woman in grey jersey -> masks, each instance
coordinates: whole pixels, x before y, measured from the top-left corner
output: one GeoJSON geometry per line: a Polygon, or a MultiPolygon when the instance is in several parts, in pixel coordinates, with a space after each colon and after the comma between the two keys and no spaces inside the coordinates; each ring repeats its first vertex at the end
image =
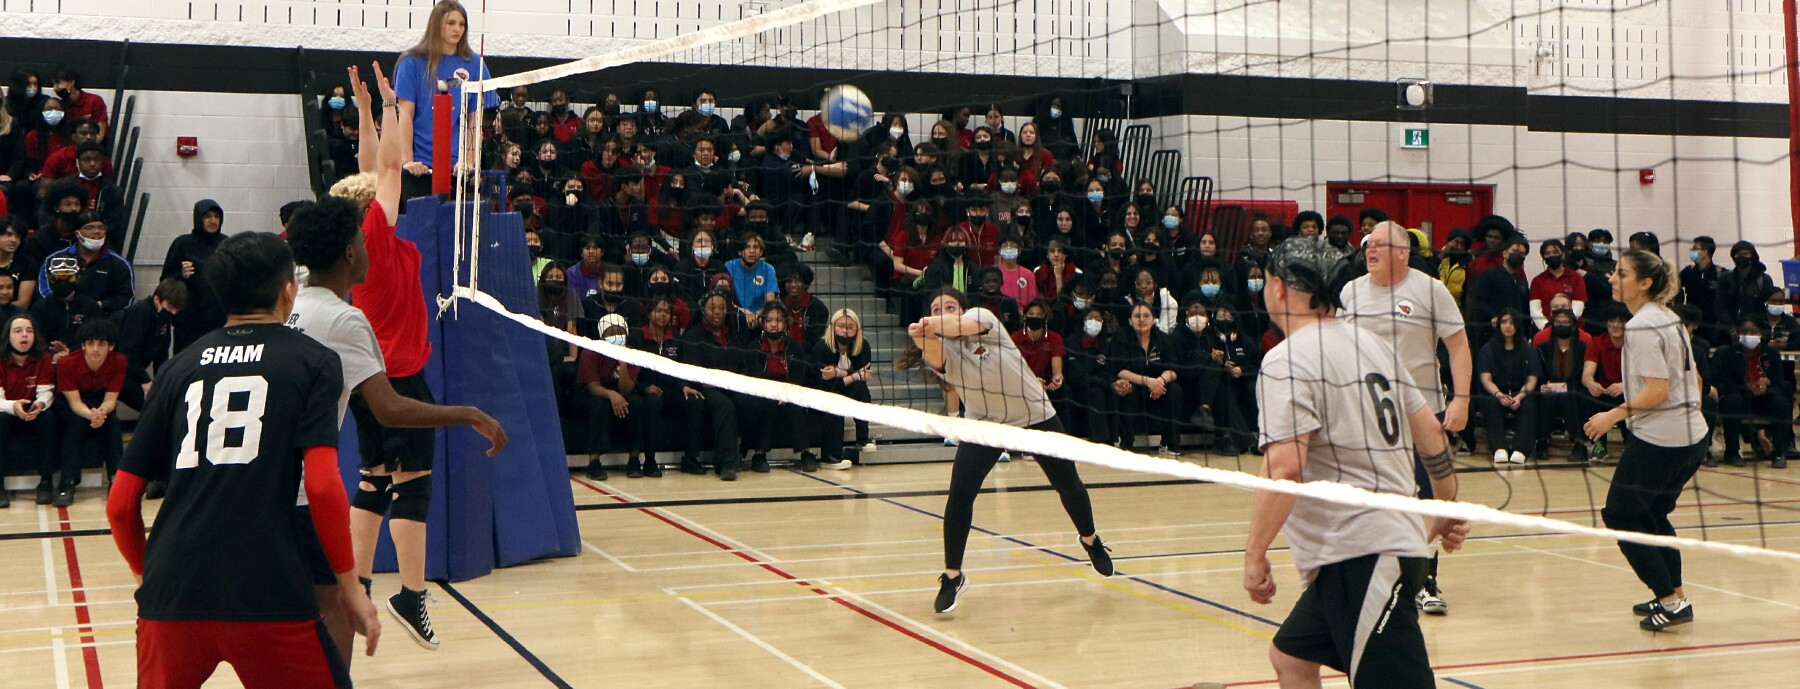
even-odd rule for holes
{"type": "MultiPolygon", "coordinates": [[[[1615,471],[1602,514],[1607,528],[1672,536],[1676,533],[1668,518],[1688,480],[1694,476],[1704,458],[1710,440],[1701,410],[1700,388],[1690,342],[1678,316],[1666,306],[1680,288],[1673,266],[1651,252],[1634,249],[1623,254],[1611,277],[1612,296],[1634,314],[1626,326],[1622,363],[1625,403],[1592,417],[1584,427],[1590,437],[1598,439],[1620,421],[1626,421],[1632,434],[1615,471]]],[[[1681,554],[1675,549],[1620,542],[1620,548],[1632,569],[1656,597],[1633,607],[1644,630],[1657,631],[1693,621],[1693,609],[1683,592],[1681,554]]]]}
{"type": "MultiPolygon", "coordinates": [[[[902,371],[924,366],[960,394],[965,418],[1051,432],[1064,431],[1047,396],[997,317],[985,308],[967,309],[963,293],[947,287],[935,293],[929,301],[929,316],[907,326],[913,344],[894,363],[902,371]]],[[[952,612],[969,582],[960,568],[972,520],[973,503],[988,473],[998,461],[1002,448],[963,443],[956,450],[944,519],[945,569],[934,608],[939,613],[952,612]]],[[[1096,534],[1089,497],[1072,460],[1040,456],[1038,464],[1060,496],[1096,572],[1109,577],[1114,571],[1108,551],[1096,534]]]]}

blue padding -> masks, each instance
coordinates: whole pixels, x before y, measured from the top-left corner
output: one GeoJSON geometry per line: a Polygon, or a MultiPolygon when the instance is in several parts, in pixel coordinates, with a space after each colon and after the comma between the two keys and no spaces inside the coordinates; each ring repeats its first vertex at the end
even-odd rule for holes
{"type": "MultiPolygon", "coordinates": [[[[425,371],[427,382],[443,404],[477,406],[498,420],[508,433],[509,447],[495,458],[486,457],[487,442],[469,428],[439,430],[433,482],[435,496],[428,522],[427,578],[465,581],[491,572],[494,567],[514,565],[546,557],[576,556],[581,550],[565,456],[555,414],[556,403],[541,336],[508,324],[480,307],[464,304],[456,317],[432,318],[428,334],[434,351],[425,371]]],[[[516,311],[530,314],[535,308],[535,289],[531,281],[520,219],[516,214],[484,216],[480,287],[516,311]]],[[[430,196],[410,200],[396,232],[421,248],[422,296],[435,317],[437,295],[449,293],[454,265],[453,207],[430,196]]],[[[355,486],[357,460],[354,421],[348,418],[339,444],[346,485],[355,486]]],[[[384,531],[376,560],[376,571],[395,570],[391,541],[384,531]]]]}

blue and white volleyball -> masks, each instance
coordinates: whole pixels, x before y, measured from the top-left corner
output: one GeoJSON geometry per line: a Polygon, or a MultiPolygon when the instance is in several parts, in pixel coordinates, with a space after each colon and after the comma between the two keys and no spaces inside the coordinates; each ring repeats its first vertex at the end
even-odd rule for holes
{"type": "Polygon", "coordinates": [[[821,102],[820,110],[827,129],[839,140],[853,141],[875,123],[875,115],[869,98],[859,89],[850,85],[840,85],[827,91],[821,102]]]}

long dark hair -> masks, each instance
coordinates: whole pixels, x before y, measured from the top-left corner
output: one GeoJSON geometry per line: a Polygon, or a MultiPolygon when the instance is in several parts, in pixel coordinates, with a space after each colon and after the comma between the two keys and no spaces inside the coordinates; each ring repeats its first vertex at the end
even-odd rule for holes
{"type": "MultiPolygon", "coordinates": [[[[916,369],[923,365],[922,350],[917,345],[909,341],[907,347],[894,361],[895,370],[904,371],[916,369]]],[[[941,297],[951,297],[965,312],[968,308],[969,300],[965,293],[952,287],[943,287],[931,293],[925,297],[925,303],[927,307],[941,297]]]]}
{"type": "Polygon", "coordinates": [[[12,345],[10,337],[10,332],[14,322],[22,319],[31,324],[33,331],[33,344],[26,352],[26,357],[31,358],[41,355],[46,347],[42,333],[35,320],[28,313],[17,313],[6,319],[4,330],[5,342],[10,353],[12,345]]]}
{"type": "Polygon", "coordinates": [[[1496,316],[1494,334],[1490,344],[1491,353],[1496,369],[1493,373],[1496,377],[1504,377],[1510,380],[1523,378],[1529,369],[1527,357],[1536,355],[1535,349],[1529,346],[1530,339],[1524,324],[1529,322],[1521,311],[1510,307],[1504,309],[1496,316]],[[1504,333],[1499,324],[1509,319],[1513,324],[1515,329],[1514,335],[1509,339],[1504,333]],[[1513,345],[1511,349],[1506,348],[1509,342],[1513,345]]]}

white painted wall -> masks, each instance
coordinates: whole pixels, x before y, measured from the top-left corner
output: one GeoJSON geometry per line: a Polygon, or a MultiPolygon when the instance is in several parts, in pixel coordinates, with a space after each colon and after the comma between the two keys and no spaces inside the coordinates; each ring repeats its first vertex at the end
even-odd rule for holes
{"type": "Polygon", "coordinates": [[[280,230],[277,210],[286,202],[314,197],[307,180],[306,146],[298,96],[180,92],[137,92],[135,123],[142,131],[137,154],[145,163],[138,192],[152,194],[137,255],[137,274],[141,295],[152,289],[169,244],[176,237],[191,231],[193,203],[206,197],[216,200],[225,211],[225,232],[280,230]],[[178,136],[199,136],[200,155],[192,158],[178,158],[175,143],[178,136]]]}

